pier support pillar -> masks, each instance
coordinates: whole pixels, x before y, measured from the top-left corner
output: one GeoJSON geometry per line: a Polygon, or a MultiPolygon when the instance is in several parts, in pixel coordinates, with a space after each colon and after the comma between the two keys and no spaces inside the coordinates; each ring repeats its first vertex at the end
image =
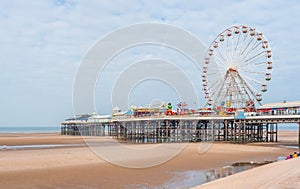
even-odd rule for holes
{"type": "Polygon", "coordinates": [[[300,153],[300,121],[298,124],[298,147],[300,153]]]}
{"type": "Polygon", "coordinates": [[[226,119],[224,122],[224,141],[227,141],[228,127],[228,122],[226,119]]]}

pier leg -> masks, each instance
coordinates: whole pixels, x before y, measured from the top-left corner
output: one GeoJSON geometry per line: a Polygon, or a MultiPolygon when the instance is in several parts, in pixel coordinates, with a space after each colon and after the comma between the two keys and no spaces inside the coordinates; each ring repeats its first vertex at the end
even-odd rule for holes
{"type": "Polygon", "coordinates": [[[243,143],[246,143],[246,133],[247,135],[246,130],[246,123],[247,122],[243,121],[243,143]]]}
{"type": "Polygon", "coordinates": [[[227,141],[227,136],[228,132],[227,128],[228,130],[228,122],[226,119],[224,122],[224,141],[227,141]]]}
{"type": "Polygon", "coordinates": [[[300,121],[298,124],[298,146],[300,152],[300,121]]]}
{"type": "Polygon", "coordinates": [[[268,136],[269,131],[268,127],[269,129],[269,124],[267,122],[266,129],[266,142],[268,142],[268,137],[269,135],[268,136]]]}
{"type": "Polygon", "coordinates": [[[278,123],[276,123],[276,142],[278,142],[278,123]]]}
{"type": "Polygon", "coordinates": [[[211,129],[212,133],[212,139],[207,139],[210,140],[215,140],[215,130],[214,123],[215,125],[214,120],[211,120],[211,124],[212,130],[211,129]]]}

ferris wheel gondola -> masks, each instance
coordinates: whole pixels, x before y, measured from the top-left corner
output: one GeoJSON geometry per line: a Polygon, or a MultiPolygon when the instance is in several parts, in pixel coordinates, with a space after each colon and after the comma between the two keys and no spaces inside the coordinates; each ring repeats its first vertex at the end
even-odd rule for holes
{"type": "Polygon", "coordinates": [[[268,88],[267,84],[271,79],[271,71],[273,67],[272,54],[269,42],[263,34],[254,28],[243,25],[239,25],[228,28],[218,35],[209,47],[202,68],[202,87],[207,101],[207,105],[218,106],[224,106],[230,104],[231,107],[236,108],[243,108],[249,104],[254,106],[254,102],[261,105],[262,97],[262,93],[267,92],[268,88]]]}

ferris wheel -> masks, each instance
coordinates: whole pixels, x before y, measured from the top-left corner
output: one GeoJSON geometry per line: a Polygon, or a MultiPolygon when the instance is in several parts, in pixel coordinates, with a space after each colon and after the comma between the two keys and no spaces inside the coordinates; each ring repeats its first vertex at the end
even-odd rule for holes
{"type": "Polygon", "coordinates": [[[243,25],[239,25],[228,28],[218,35],[212,43],[209,48],[203,64],[202,84],[204,93],[207,100],[207,105],[217,108],[243,108],[250,111],[255,108],[255,104],[261,105],[262,97],[262,93],[267,92],[268,87],[267,83],[271,80],[272,60],[272,52],[269,43],[263,34],[254,28],[243,25]]]}

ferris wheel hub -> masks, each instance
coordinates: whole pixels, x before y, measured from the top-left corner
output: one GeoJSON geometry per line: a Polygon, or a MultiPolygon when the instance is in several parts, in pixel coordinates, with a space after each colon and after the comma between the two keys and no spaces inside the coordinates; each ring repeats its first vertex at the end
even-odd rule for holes
{"type": "Polygon", "coordinates": [[[232,67],[229,67],[228,70],[228,72],[232,73],[236,73],[237,71],[237,69],[232,67]]]}

